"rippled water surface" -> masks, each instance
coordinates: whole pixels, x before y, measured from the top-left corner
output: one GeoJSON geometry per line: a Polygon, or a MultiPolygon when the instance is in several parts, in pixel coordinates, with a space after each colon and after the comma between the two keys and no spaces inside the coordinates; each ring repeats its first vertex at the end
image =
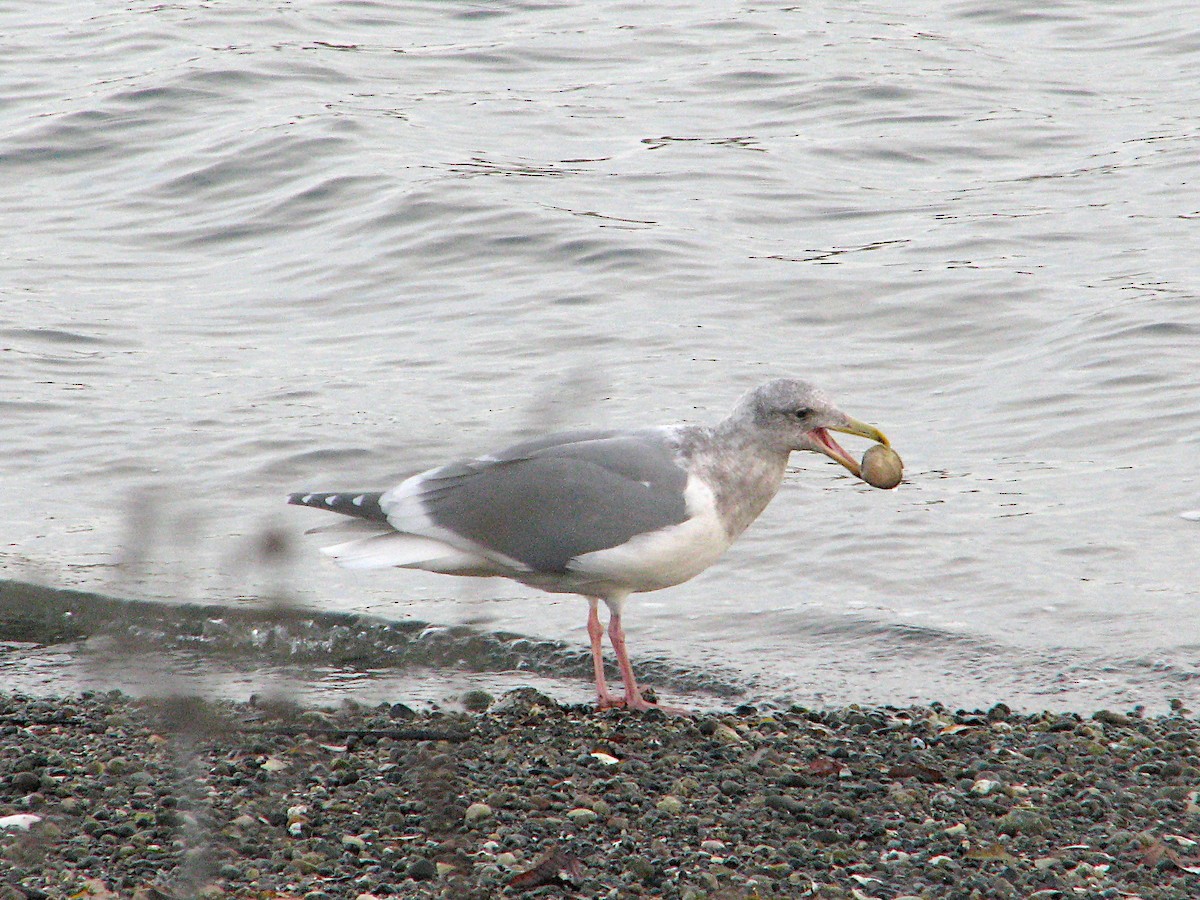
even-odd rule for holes
{"type": "MultiPolygon", "coordinates": [[[[553,427],[717,420],[747,387],[780,373],[816,380],[852,415],[883,427],[907,461],[907,482],[894,492],[873,491],[806,453],[765,515],[714,568],[688,584],[632,600],[627,618],[633,656],[679,690],[711,688],[710,669],[757,699],[1069,707],[1200,702],[1200,520],[1184,515],[1200,508],[1200,189],[1200,23],[1184,2],[924,3],[435,3],[9,4],[0,15],[0,578],[101,595],[249,608],[265,602],[526,638],[562,649],[586,647],[584,602],[497,581],[469,582],[415,572],[349,573],[332,568],[301,533],[322,517],[281,503],[288,490],[382,488],[423,467],[553,427]]],[[[438,699],[471,670],[484,688],[521,680],[514,660],[443,659],[418,671],[350,657],[323,668],[308,660],[298,691],[438,699]]],[[[41,689],[139,683],[137,655],[117,668],[87,665],[88,645],[19,634],[9,621],[0,666],[6,684],[41,689]]],[[[567,698],[587,697],[587,668],[536,655],[529,673],[567,698]]],[[[180,673],[233,693],[254,690],[260,669],[227,670],[193,654],[180,673]]]]}

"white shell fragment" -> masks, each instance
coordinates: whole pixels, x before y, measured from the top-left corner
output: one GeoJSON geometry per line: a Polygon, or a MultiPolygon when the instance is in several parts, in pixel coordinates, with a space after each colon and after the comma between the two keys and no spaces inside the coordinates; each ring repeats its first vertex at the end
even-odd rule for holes
{"type": "Polygon", "coordinates": [[[15,814],[1,817],[0,818],[0,829],[11,828],[15,828],[23,830],[28,830],[34,824],[42,820],[42,817],[31,814],[15,814]]]}

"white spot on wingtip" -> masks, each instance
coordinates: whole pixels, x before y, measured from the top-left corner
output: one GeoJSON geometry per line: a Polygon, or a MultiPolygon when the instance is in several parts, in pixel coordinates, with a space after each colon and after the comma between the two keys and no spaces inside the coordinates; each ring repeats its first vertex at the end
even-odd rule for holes
{"type": "Polygon", "coordinates": [[[351,502],[355,505],[361,507],[366,496],[361,494],[353,498],[351,502]]]}
{"type": "Polygon", "coordinates": [[[336,494],[332,494],[325,498],[324,503],[328,506],[333,506],[339,501],[340,495],[336,494]]]}
{"type": "Polygon", "coordinates": [[[303,496],[300,500],[301,504],[309,504],[313,498],[313,494],[310,493],[303,496]]]}

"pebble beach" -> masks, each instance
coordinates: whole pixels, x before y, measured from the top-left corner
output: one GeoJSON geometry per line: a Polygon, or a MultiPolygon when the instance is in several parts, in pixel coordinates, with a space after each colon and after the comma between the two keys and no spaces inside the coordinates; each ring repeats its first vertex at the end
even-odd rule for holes
{"type": "Polygon", "coordinates": [[[358,898],[780,898],[1188,898],[1200,896],[1200,725],[1179,703],[1170,715],[1014,713],[1002,704],[988,710],[952,711],[939,706],[824,710],[739,707],[726,713],[683,717],[566,707],[528,688],[495,699],[479,691],[462,696],[458,711],[414,710],[402,704],[312,710],[284,701],[212,702],[186,698],[138,699],[112,692],[46,699],[0,694],[0,898],[358,898]]]}

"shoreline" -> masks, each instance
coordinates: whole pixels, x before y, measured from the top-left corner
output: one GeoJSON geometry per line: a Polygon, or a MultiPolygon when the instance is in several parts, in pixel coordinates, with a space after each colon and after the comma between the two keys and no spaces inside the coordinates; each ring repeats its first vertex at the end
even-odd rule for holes
{"type": "Polygon", "coordinates": [[[54,698],[0,695],[0,900],[67,897],[459,898],[520,897],[775,898],[1051,898],[1060,895],[1183,899],[1200,893],[1200,726],[1187,710],[1145,718],[1104,711],[1093,714],[1014,714],[1001,703],[987,711],[953,712],[940,707],[758,710],[752,707],[688,718],[564,707],[528,688],[495,700],[478,691],[466,698],[474,713],[415,711],[402,704],[310,710],[285,701],[213,702],[187,698],[135,699],[113,692],[54,698]]]}

